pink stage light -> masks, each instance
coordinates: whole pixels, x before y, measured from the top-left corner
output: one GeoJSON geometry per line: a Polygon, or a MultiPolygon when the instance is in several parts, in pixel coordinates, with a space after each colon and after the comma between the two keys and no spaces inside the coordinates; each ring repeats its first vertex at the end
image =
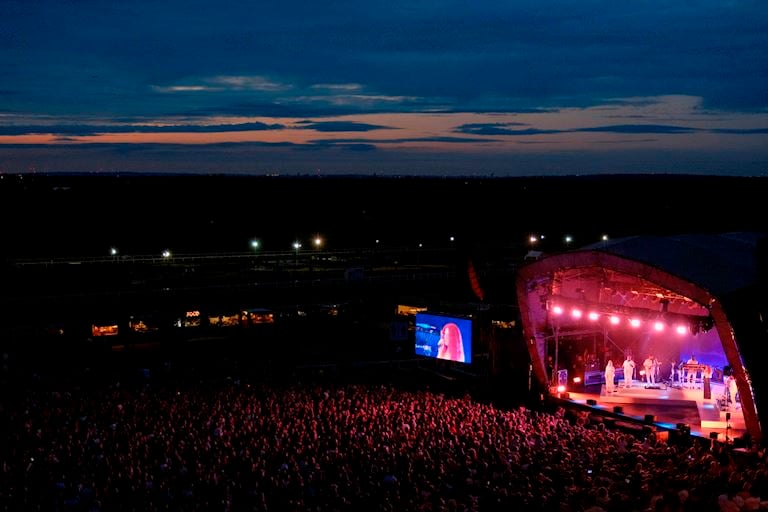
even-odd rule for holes
{"type": "Polygon", "coordinates": [[[633,318],[629,320],[629,322],[632,327],[636,328],[640,327],[641,323],[641,321],[640,320],[636,318],[633,318]]]}
{"type": "Polygon", "coordinates": [[[675,332],[679,335],[684,335],[688,334],[688,327],[684,325],[677,325],[675,328],[675,332]]]}
{"type": "Polygon", "coordinates": [[[576,319],[577,319],[581,318],[583,313],[582,312],[580,309],[574,308],[571,312],[571,316],[576,319]]]}
{"type": "Polygon", "coordinates": [[[555,315],[559,315],[563,314],[564,311],[562,307],[557,305],[553,307],[552,310],[555,315]]]}
{"type": "Polygon", "coordinates": [[[654,324],[654,330],[658,332],[659,332],[663,331],[665,326],[663,322],[659,321],[655,321],[654,324]]]}
{"type": "Polygon", "coordinates": [[[620,323],[620,319],[619,317],[615,315],[611,315],[610,320],[609,320],[612,325],[617,325],[620,323]]]}
{"type": "Polygon", "coordinates": [[[600,317],[599,313],[595,312],[590,312],[588,315],[589,320],[594,321],[600,320],[599,319],[600,317]]]}
{"type": "Polygon", "coordinates": [[[559,385],[557,388],[557,392],[560,393],[561,393],[565,392],[566,388],[564,385],[559,385]]]}

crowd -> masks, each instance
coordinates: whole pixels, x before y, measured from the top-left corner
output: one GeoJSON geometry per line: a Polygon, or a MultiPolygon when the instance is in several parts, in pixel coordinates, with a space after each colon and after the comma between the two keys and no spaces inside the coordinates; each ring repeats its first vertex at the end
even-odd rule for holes
{"type": "Polygon", "coordinates": [[[4,404],[1,501],[4,510],[143,511],[422,511],[443,512],[515,510],[570,511],[732,511],[768,508],[768,458],[759,445],[737,455],[731,446],[694,439],[685,444],[615,429],[591,412],[559,408],[504,407],[463,394],[385,384],[336,383],[330,382],[280,385],[231,380],[190,385],[118,384],[90,389],[75,387],[65,390],[26,389],[4,404]]]}

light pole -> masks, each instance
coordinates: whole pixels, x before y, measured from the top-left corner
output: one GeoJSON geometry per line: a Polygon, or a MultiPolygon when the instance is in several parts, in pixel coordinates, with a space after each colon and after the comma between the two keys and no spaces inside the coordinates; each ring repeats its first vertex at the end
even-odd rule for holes
{"type": "Polygon", "coordinates": [[[293,248],[295,252],[295,267],[297,270],[298,266],[298,255],[299,251],[302,246],[302,244],[298,241],[294,241],[293,244],[293,248]]]}

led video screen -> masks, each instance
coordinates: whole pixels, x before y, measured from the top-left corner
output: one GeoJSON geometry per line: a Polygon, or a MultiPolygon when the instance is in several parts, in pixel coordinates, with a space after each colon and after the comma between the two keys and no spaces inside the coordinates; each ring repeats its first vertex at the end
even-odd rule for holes
{"type": "Polygon", "coordinates": [[[443,359],[463,363],[471,363],[472,349],[472,321],[468,319],[448,316],[423,313],[416,313],[415,324],[415,354],[438,359],[443,359]]]}

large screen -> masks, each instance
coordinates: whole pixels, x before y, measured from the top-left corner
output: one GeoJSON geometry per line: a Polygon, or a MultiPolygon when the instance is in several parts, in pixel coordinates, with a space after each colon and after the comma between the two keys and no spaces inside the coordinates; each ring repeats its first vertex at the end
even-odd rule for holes
{"type": "Polygon", "coordinates": [[[471,363],[472,347],[472,321],[468,319],[433,314],[422,312],[415,315],[415,354],[433,358],[449,360],[464,363],[471,363]]]}

